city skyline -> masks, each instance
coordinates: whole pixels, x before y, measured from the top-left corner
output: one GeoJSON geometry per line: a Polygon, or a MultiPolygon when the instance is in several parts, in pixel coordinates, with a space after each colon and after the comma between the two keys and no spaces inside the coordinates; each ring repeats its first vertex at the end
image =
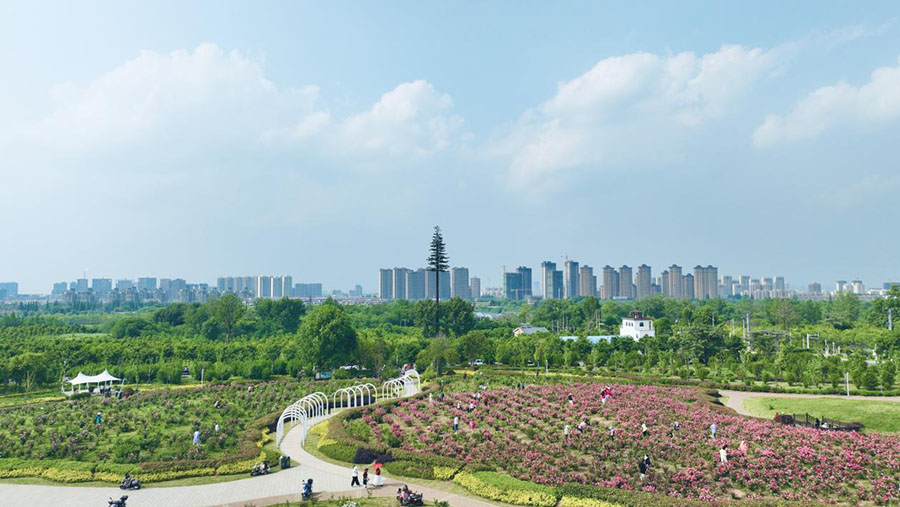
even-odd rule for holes
{"type": "MultiPolygon", "coordinates": [[[[575,1],[562,6],[534,3],[374,4],[366,2],[273,2],[267,10],[248,4],[221,5],[211,1],[128,4],[102,1],[86,5],[68,2],[7,2],[0,6],[0,66],[10,78],[0,82],[0,201],[5,213],[0,280],[19,281],[22,292],[43,292],[54,282],[81,276],[119,278],[146,273],[211,281],[223,273],[292,273],[296,279],[326,280],[337,287],[375,287],[374,266],[421,265],[432,226],[442,225],[451,260],[482,276],[482,287],[501,287],[500,266],[527,262],[539,280],[538,262],[550,259],[565,273],[565,256],[589,265],[600,279],[603,265],[685,266],[715,264],[722,273],[779,273],[794,287],[840,279],[861,279],[872,285],[900,277],[900,238],[883,228],[898,215],[892,203],[900,188],[896,165],[900,124],[900,4],[870,1],[863,10],[849,4],[660,2],[638,5],[575,1]]],[[[560,284],[572,293],[572,269],[560,284]]]]}

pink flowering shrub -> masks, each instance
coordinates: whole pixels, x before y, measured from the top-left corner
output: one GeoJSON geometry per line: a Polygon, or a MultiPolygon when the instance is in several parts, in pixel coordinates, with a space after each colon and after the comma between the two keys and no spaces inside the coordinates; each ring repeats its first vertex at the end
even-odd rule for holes
{"type": "Polygon", "coordinates": [[[862,502],[888,503],[900,499],[896,485],[900,477],[900,438],[888,435],[845,433],[786,426],[773,422],[718,413],[694,390],[674,387],[615,385],[610,399],[603,405],[600,398],[601,384],[531,386],[524,390],[506,388],[484,391],[480,397],[470,393],[448,394],[443,402],[418,399],[401,401],[385,414],[381,407],[361,419],[370,425],[374,439],[400,439],[400,448],[455,458],[479,466],[504,470],[516,478],[548,485],[577,483],[630,490],[656,491],[677,497],[710,501],[731,497],[732,490],[739,489],[752,499],[776,498],[812,502],[862,502]],[[638,462],[647,453],[653,462],[644,481],[639,479],[638,462]],[[719,448],[728,444],[728,463],[719,463],[719,448]],[[737,450],[741,440],[750,444],[747,454],[737,450]],[[459,431],[453,432],[452,418],[459,417],[459,431]],[[712,440],[709,425],[717,424],[717,434],[712,440]],[[642,436],[641,425],[646,423],[649,435],[642,436]],[[576,429],[583,420],[587,425],[583,432],[576,429]],[[615,427],[615,438],[610,438],[608,427],[615,427]],[[564,426],[569,425],[569,438],[564,437],[564,426]],[[471,420],[475,421],[475,431],[469,430],[471,420]],[[681,429],[672,431],[677,420],[681,429]],[[572,394],[574,406],[566,400],[572,394]]]}

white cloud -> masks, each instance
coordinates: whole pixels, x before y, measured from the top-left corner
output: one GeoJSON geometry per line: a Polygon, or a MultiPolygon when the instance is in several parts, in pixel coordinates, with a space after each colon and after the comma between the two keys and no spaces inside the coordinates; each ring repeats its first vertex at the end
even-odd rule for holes
{"type": "Polygon", "coordinates": [[[179,50],[167,54],[145,51],[86,85],[66,84],[53,90],[54,108],[49,117],[23,129],[25,140],[67,154],[77,153],[93,157],[112,151],[132,153],[141,148],[180,154],[204,161],[212,151],[234,153],[273,145],[295,146],[333,158],[359,153],[393,156],[419,156],[432,154],[448,147],[462,122],[461,117],[453,113],[453,100],[424,80],[402,83],[384,95],[370,109],[336,119],[321,100],[319,87],[311,86],[281,89],[268,79],[259,60],[236,51],[226,52],[208,42],[191,51],[179,50]]]}
{"type": "Polygon", "coordinates": [[[827,130],[846,124],[864,125],[880,123],[900,117],[900,66],[877,68],[872,74],[869,82],[860,86],[854,86],[842,81],[836,84],[819,88],[797,103],[791,112],[785,115],[767,115],[764,121],[753,133],[753,140],[756,145],[762,147],[773,145],[783,142],[816,138],[827,130]]]}
{"type": "Polygon", "coordinates": [[[637,53],[603,59],[583,75],[559,85],[557,93],[537,109],[528,112],[497,141],[491,151],[510,157],[510,181],[517,186],[528,185],[545,176],[565,169],[595,164],[603,165],[618,160],[657,158],[655,151],[677,151],[677,147],[664,144],[684,137],[685,131],[726,115],[754,84],[774,69],[778,59],[777,52],[726,44],[715,52],[699,56],[690,52],[668,55],[637,53]]]}
{"type": "Polygon", "coordinates": [[[438,92],[429,82],[418,80],[401,84],[386,94],[368,111],[348,117],[339,125],[340,139],[350,146],[363,151],[383,150],[393,154],[404,154],[421,155],[433,153],[445,149],[450,142],[452,136],[462,124],[462,118],[452,113],[453,101],[449,95],[438,92]]]}

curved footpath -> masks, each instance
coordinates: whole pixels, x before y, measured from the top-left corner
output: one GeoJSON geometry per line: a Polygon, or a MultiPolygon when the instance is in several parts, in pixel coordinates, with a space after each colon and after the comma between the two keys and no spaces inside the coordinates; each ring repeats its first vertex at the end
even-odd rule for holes
{"type": "Polygon", "coordinates": [[[809,399],[822,398],[832,398],[850,400],[861,400],[895,402],[900,402],[900,396],[890,396],[880,397],[876,396],[840,395],[823,395],[807,394],[785,393],[771,393],[721,390],[718,392],[727,399],[724,405],[734,410],[738,413],[745,416],[756,417],[743,407],[743,401],[748,398],[805,398],[809,399]]]}
{"type": "MultiPolygon", "coordinates": [[[[182,507],[218,506],[241,507],[252,505],[261,506],[290,501],[297,502],[302,481],[312,477],[314,491],[319,499],[367,496],[362,488],[350,489],[350,468],[328,463],[306,452],[300,444],[300,427],[295,427],[285,437],[279,447],[281,451],[300,464],[295,467],[266,476],[204,485],[168,487],[151,487],[141,490],[124,492],[115,487],[88,487],[12,484],[0,484],[0,505],[19,505],[55,507],[105,507],[108,499],[128,495],[127,507],[155,507],[159,506],[182,507]]],[[[395,496],[398,484],[408,484],[413,490],[423,492],[427,501],[442,500],[449,502],[452,506],[477,507],[498,505],[490,502],[395,480],[385,477],[385,486],[372,490],[373,496],[395,496]]]]}

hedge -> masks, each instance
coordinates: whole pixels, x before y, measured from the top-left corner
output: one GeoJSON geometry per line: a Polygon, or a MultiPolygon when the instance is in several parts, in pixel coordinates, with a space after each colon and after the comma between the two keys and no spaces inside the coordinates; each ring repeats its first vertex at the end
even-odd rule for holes
{"type": "Polygon", "coordinates": [[[427,464],[401,460],[386,463],[384,467],[389,474],[424,479],[434,479],[435,475],[432,466],[427,464]]]}
{"type": "Polygon", "coordinates": [[[545,507],[554,507],[557,502],[557,495],[554,488],[516,479],[508,475],[495,472],[460,472],[454,477],[453,481],[475,494],[490,499],[512,504],[545,507]]]}

